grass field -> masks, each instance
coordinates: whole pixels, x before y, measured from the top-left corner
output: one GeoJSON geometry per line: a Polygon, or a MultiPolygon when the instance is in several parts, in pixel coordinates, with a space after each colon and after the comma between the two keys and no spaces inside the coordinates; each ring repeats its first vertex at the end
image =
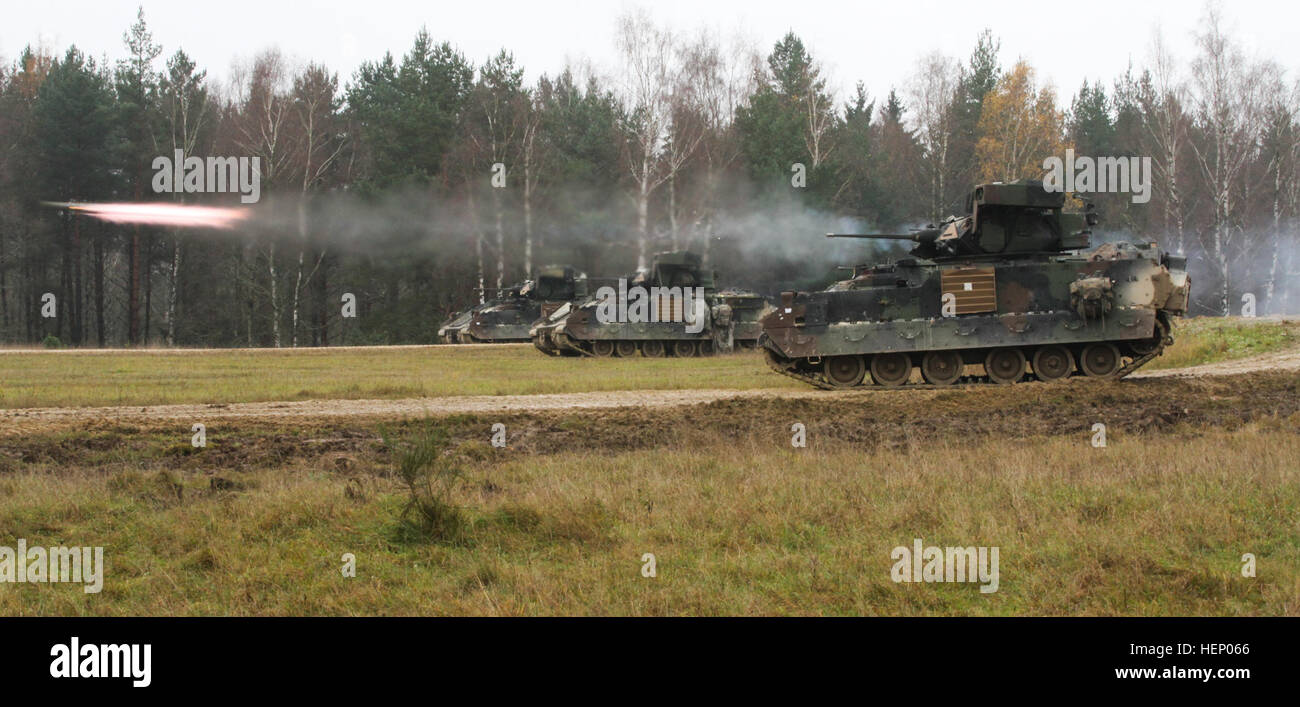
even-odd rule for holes
{"type": "Polygon", "coordinates": [[[528,344],[485,346],[388,347],[374,348],[187,351],[0,353],[0,408],[68,406],[142,405],[176,403],[224,403],[320,399],[373,399],[460,395],[513,395],[642,389],[759,388],[798,388],[797,382],[771,374],[755,351],[700,359],[625,359],[557,358],[544,355],[528,344]]]}
{"type": "Polygon", "coordinates": [[[1114,383],[1089,382],[863,396],[859,399],[726,401],[681,409],[456,416],[432,420],[234,421],[213,427],[204,450],[190,448],[188,428],[168,423],[90,423],[82,430],[0,440],[0,544],[102,545],[107,565],[103,593],[85,594],[78,585],[0,585],[0,614],[343,614],[622,615],[807,614],[1300,615],[1300,377],[1292,373],[1114,383]],[[905,584],[890,580],[891,550],[917,538],[931,545],[996,546],[1000,551],[999,590],[981,595],[976,584],[905,584]],[[437,458],[461,471],[443,499],[457,520],[455,533],[434,532],[401,512],[410,498],[397,474],[404,444],[422,439],[431,424],[449,434],[448,454],[437,458]],[[494,422],[506,424],[509,446],[497,450],[487,443],[494,422]],[[791,448],[791,423],[806,425],[808,447],[791,448]],[[1091,446],[1095,422],[1108,425],[1107,447],[1091,446]],[[1257,577],[1242,577],[1241,556],[1258,557],[1257,577]],[[357,577],[342,577],[343,553],[356,556],[357,577]],[[657,577],[640,575],[645,552],[656,557],[657,577]]]}
{"type": "MultiPolygon", "coordinates": [[[[27,423],[20,434],[0,435],[0,544],[103,546],[107,566],[102,593],[86,595],[77,584],[0,584],[0,615],[458,614],[497,615],[973,614],[978,615],[1298,615],[1300,604],[1300,373],[1287,371],[1213,377],[1094,381],[819,397],[731,400],[681,407],[462,414],[430,418],[229,418],[211,423],[205,449],[191,447],[188,421],[81,419],[75,427],[27,423]],[[926,545],[999,547],[999,589],[983,595],[977,583],[900,584],[891,580],[892,550],[920,538],[926,545]],[[401,473],[433,430],[448,437],[444,451],[423,458],[414,498],[401,473]],[[508,429],[506,449],[489,445],[492,425],[508,429]],[[807,448],[790,446],[795,422],[806,427],[807,448]],[[655,555],[657,577],[641,576],[645,553],[655,555]],[[1257,557],[1257,576],[1241,575],[1245,554],[1257,557]],[[341,575],[345,552],[356,558],[356,577],[341,575]],[[1099,421],[1108,428],[1105,448],[1091,445],[1099,421]]],[[[768,372],[755,354],[688,360],[554,359],[523,346],[250,351],[0,353],[0,407],[576,392],[629,389],[804,387],[768,372]]],[[[1197,319],[1181,324],[1163,366],[1210,363],[1296,347],[1295,322],[1197,319]]]]}
{"type": "MultiPolygon", "coordinates": [[[[803,388],[798,382],[770,373],[756,352],[701,359],[594,359],[546,357],[527,344],[463,348],[454,346],[311,349],[187,351],[183,350],[18,352],[0,353],[0,408],[250,402],[319,399],[353,399],[563,393],[616,390],[803,388]]],[[[1178,322],[1173,347],[1148,367],[1182,366],[1232,359],[1300,345],[1300,323],[1290,321],[1202,318],[1178,322]]]]}
{"type": "Polygon", "coordinates": [[[1147,364],[1147,368],[1156,369],[1174,368],[1225,361],[1300,347],[1300,319],[1259,319],[1202,317],[1177,321],[1174,333],[1176,343],[1158,358],[1147,364]]]}

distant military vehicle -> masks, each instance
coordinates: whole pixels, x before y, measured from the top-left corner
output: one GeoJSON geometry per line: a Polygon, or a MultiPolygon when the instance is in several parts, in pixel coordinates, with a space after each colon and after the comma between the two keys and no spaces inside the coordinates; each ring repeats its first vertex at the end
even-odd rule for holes
{"type": "Polygon", "coordinates": [[[965,214],[910,234],[849,235],[844,237],[910,240],[916,243],[909,256],[892,263],[857,267],[852,278],[821,292],[782,292],[778,308],[763,319],[761,343],[771,369],[821,388],[849,388],[868,383],[883,387],[904,386],[918,367],[923,381],[933,387],[965,382],[1015,383],[1029,375],[1046,382],[1081,375],[1100,378],[1121,378],[1160,354],[1171,341],[1172,318],[1186,313],[1190,285],[1184,257],[1160,251],[1154,243],[1108,243],[1090,249],[1091,231],[1098,218],[1089,203],[1078,213],[1065,213],[1065,193],[1047,191],[1039,181],[981,184],[967,197],[965,214]]]}
{"type": "Polygon", "coordinates": [[[734,289],[726,289],[717,293],[717,299],[731,309],[731,335],[734,341],[734,348],[754,349],[762,332],[761,317],[772,309],[766,299],[753,292],[734,289]]]}
{"type": "Polygon", "coordinates": [[[536,348],[550,355],[629,356],[661,357],[668,355],[690,357],[755,345],[761,330],[758,321],[767,303],[757,294],[736,290],[717,291],[713,272],[703,268],[700,256],[687,251],[655,254],[649,270],[592,289],[587,297],[561,307],[535,324],[530,333],[536,348]]]}
{"type": "Polygon", "coordinates": [[[447,343],[505,343],[530,341],[529,330],[532,323],[570,301],[587,295],[587,276],[568,265],[556,265],[539,270],[535,278],[505,289],[497,296],[464,312],[455,314],[438,330],[438,338],[447,343]]]}

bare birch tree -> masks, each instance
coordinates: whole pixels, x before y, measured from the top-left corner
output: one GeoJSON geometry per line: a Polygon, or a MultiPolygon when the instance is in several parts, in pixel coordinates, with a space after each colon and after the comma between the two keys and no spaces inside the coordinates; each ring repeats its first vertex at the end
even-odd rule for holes
{"type": "MultiPolygon", "coordinates": [[[[258,157],[260,162],[262,192],[267,192],[278,180],[293,158],[295,146],[289,133],[291,124],[290,98],[286,89],[288,74],[285,60],[277,50],[268,50],[257,56],[250,68],[238,67],[233,76],[237,118],[236,141],[240,149],[249,155],[258,157]]],[[[275,233],[268,238],[266,255],[268,291],[272,314],[272,340],[275,347],[282,347],[281,323],[283,306],[280,295],[275,233]]]]}
{"type": "Polygon", "coordinates": [[[762,59],[755,47],[737,36],[726,49],[711,33],[703,32],[688,50],[688,61],[696,88],[696,100],[702,125],[699,148],[704,174],[704,191],[701,207],[701,254],[707,264],[714,235],[715,220],[718,208],[718,190],[722,176],[741,155],[741,145],[735,133],[734,122],[736,111],[755,91],[762,59]]]}
{"type": "Polygon", "coordinates": [[[625,134],[625,163],[634,187],[633,198],[637,214],[637,269],[644,269],[647,265],[647,250],[649,239],[649,205],[652,194],[671,176],[662,158],[672,123],[672,96],[676,81],[675,70],[674,40],[669,30],[658,28],[642,9],[622,16],[618,21],[616,41],[622,60],[622,93],[628,113],[622,127],[625,134]]]}
{"type": "Polygon", "coordinates": [[[534,92],[526,91],[520,96],[518,114],[520,122],[519,160],[522,171],[522,201],[524,232],[524,272],[526,278],[532,278],[534,269],[533,262],[534,237],[533,230],[533,203],[538,184],[542,175],[546,152],[544,142],[541,138],[542,111],[534,92]]]}
{"type": "Polygon", "coordinates": [[[523,71],[515,66],[513,56],[503,50],[481,67],[479,80],[470,98],[473,126],[468,135],[480,159],[489,169],[492,187],[491,192],[495,229],[496,249],[496,291],[504,288],[506,265],[505,258],[506,252],[503,197],[515,157],[519,150],[519,137],[523,124],[517,114],[521,104],[523,71]]]}
{"type": "Polygon", "coordinates": [[[1237,215],[1239,193],[1244,172],[1257,150],[1256,140],[1264,113],[1261,99],[1262,73],[1258,67],[1249,62],[1240,48],[1226,33],[1218,9],[1211,6],[1203,23],[1204,31],[1197,35],[1198,57],[1191,63],[1196,121],[1204,140],[1193,140],[1191,145],[1211,207],[1211,220],[1205,236],[1209,241],[1207,248],[1220,276],[1219,309],[1224,316],[1230,314],[1231,266],[1230,253],[1241,230],[1234,220],[1237,215]]]}
{"type": "Polygon", "coordinates": [[[918,62],[908,89],[918,139],[924,151],[925,167],[930,189],[930,217],[936,224],[943,216],[943,212],[948,203],[948,176],[953,169],[951,162],[951,146],[956,127],[956,118],[953,107],[961,78],[961,66],[955,59],[936,51],[922,57],[918,62]]]}
{"type": "MultiPolygon", "coordinates": [[[[311,63],[295,78],[292,94],[292,110],[299,130],[296,152],[301,163],[300,191],[297,207],[297,222],[299,242],[294,286],[291,299],[291,346],[297,348],[301,295],[304,285],[304,263],[309,244],[307,205],[309,194],[322,183],[347,144],[337,124],[340,104],[337,77],[322,66],[311,63]]],[[[316,255],[312,270],[305,278],[309,283],[326,255],[323,247],[316,255]]]]}
{"type": "Polygon", "coordinates": [[[1177,64],[1167,47],[1161,34],[1157,32],[1152,43],[1150,81],[1140,94],[1139,101],[1145,114],[1145,141],[1154,157],[1155,176],[1163,193],[1163,223],[1168,238],[1167,247],[1173,252],[1180,253],[1185,251],[1185,223],[1186,217],[1182,188],[1179,180],[1180,158],[1188,146],[1188,117],[1184,107],[1188,102],[1187,88],[1177,74],[1177,64]]]}
{"type": "MultiPolygon", "coordinates": [[[[160,80],[160,95],[164,126],[167,131],[166,142],[170,154],[182,149],[187,156],[195,153],[201,134],[206,132],[213,118],[207,90],[204,85],[206,71],[195,71],[195,65],[184,52],[178,50],[168,62],[168,73],[160,80]]],[[[172,230],[172,255],[169,272],[169,288],[165,317],[167,346],[175,346],[175,339],[180,266],[182,255],[182,244],[179,228],[172,230]]],[[[175,190],[172,198],[184,201],[184,190],[175,190]]]]}
{"type": "Polygon", "coordinates": [[[1267,241],[1269,266],[1264,285],[1264,310],[1270,314],[1283,312],[1287,299],[1285,291],[1281,298],[1277,297],[1279,275],[1289,281],[1283,268],[1290,269],[1287,262],[1295,248],[1294,224],[1296,217],[1297,196],[1300,191],[1300,124],[1300,83],[1296,83],[1288,90],[1279,78],[1269,82],[1267,97],[1266,122],[1262,145],[1267,162],[1266,173],[1271,211],[1271,226],[1267,241]]]}

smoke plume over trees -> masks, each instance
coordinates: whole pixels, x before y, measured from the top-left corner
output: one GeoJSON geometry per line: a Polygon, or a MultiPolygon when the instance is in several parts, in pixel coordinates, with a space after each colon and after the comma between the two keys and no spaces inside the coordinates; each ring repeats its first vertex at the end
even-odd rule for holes
{"type": "Polygon", "coordinates": [[[441,320],[554,263],[572,264],[594,276],[626,275],[660,250],[692,248],[719,270],[721,282],[763,291],[824,286],[835,277],[834,266],[894,255],[896,246],[824,241],[819,234],[835,229],[897,230],[924,225],[963,209],[963,195],[978,182],[1043,177],[1043,159],[1064,154],[1150,157],[1150,203],[1135,204],[1126,192],[1093,197],[1103,218],[1098,236],[1153,240],[1188,257],[1194,280],[1193,314],[1234,314],[1249,293],[1261,314],[1294,312],[1300,303],[1296,230],[1300,191],[1300,94],[1294,73],[1250,55],[1216,8],[1208,8],[1189,56],[1174,56],[1159,31],[1126,74],[1063,93],[1026,61],[1003,57],[998,37],[988,30],[972,37],[968,55],[918,51],[909,78],[886,95],[871,96],[861,86],[838,96],[816,51],[792,31],[765,48],[706,28],[668,27],[643,10],[630,12],[609,32],[618,65],[570,67],[531,79],[507,46],[488,57],[466,57],[451,40],[420,29],[403,55],[375,57],[347,76],[269,49],[234,67],[229,81],[216,83],[183,50],[152,34],[143,13],[124,31],[119,55],[110,63],[76,49],[33,45],[0,64],[0,343],[37,343],[51,336],[73,346],[286,346],[431,342],[441,320]],[[262,199],[245,207],[230,193],[154,193],[155,158],[258,157],[262,199]],[[42,202],[156,202],[248,208],[253,215],[232,230],[110,223],[42,202]],[[342,294],[356,295],[357,318],[341,316],[342,294]],[[57,317],[41,316],[49,294],[58,302],[57,317]]]}

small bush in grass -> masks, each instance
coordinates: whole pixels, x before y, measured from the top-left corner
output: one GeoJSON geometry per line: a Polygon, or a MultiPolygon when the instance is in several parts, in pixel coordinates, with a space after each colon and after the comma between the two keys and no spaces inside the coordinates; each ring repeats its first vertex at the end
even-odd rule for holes
{"type": "Polygon", "coordinates": [[[42,346],[47,349],[57,349],[62,348],[63,345],[61,341],[57,336],[50,334],[45,337],[42,341],[42,346]]]}
{"type": "Polygon", "coordinates": [[[426,427],[409,438],[397,440],[390,436],[388,429],[381,430],[381,440],[393,456],[396,473],[410,496],[399,517],[408,530],[416,530],[424,537],[436,542],[455,543],[463,541],[468,523],[464,513],[451,499],[462,474],[446,453],[450,443],[449,435],[442,428],[426,427]]]}

